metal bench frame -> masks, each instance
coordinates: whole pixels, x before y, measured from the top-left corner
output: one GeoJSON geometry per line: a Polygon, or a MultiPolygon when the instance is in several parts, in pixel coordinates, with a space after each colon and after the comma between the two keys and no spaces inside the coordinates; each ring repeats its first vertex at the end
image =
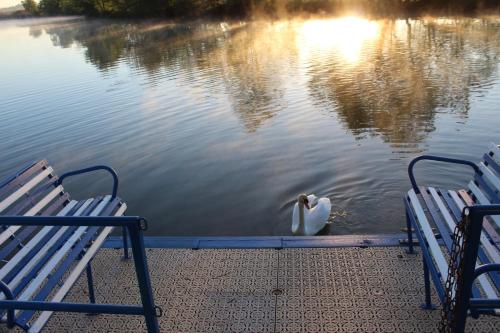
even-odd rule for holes
{"type": "MultiPolygon", "coordinates": [[[[148,332],[153,333],[159,332],[157,317],[161,316],[161,309],[154,305],[151,283],[148,270],[146,254],[143,237],[143,231],[147,229],[147,222],[144,218],[137,216],[0,216],[0,226],[45,226],[63,227],[67,226],[90,227],[122,227],[123,235],[124,259],[128,259],[128,238],[130,238],[133,257],[139,288],[142,305],[104,304],[95,304],[94,288],[92,274],[90,266],[91,261],[86,265],[90,303],[81,303],[38,301],[21,301],[14,298],[13,293],[6,283],[0,280],[0,291],[5,295],[5,299],[0,301],[0,309],[7,310],[7,327],[12,328],[16,325],[27,331],[30,327],[18,325],[15,319],[15,310],[23,310],[69,312],[75,312],[95,314],[116,314],[144,316],[148,332]]],[[[113,179],[112,199],[116,198],[118,187],[118,176],[112,168],[102,165],[73,171],[64,174],[56,180],[55,186],[61,185],[64,179],[73,176],[100,170],[104,170],[110,173],[113,179]]],[[[23,171],[1,182],[0,187],[8,183],[22,173],[23,171]]],[[[98,252],[100,245],[91,255],[93,256],[98,252]]],[[[69,287],[70,289],[78,279],[75,279],[69,287]]],[[[66,270],[70,269],[72,265],[67,265],[66,270]]]]}
{"type": "MultiPolygon", "coordinates": [[[[463,332],[465,328],[466,318],[469,310],[473,317],[477,317],[481,314],[492,314],[492,309],[500,309],[500,298],[495,299],[471,298],[473,285],[478,277],[486,273],[500,270],[500,263],[489,263],[476,267],[484,217],[489,216],[500,215],[500,204],[493,204],[489,205],[480,205],[466,206],[462,212],[462,218],[470,221],[470,227],[467,231],[469,245],[464,250],[462,281],[457,281],[461,286],[456,297],[458,301],[455,310],[456,325],[455,332],[463,332]]],[[[413,243],[413,232],[415,232],[421,248],[423,257],[424,282],[425,288],[425,303],[422,308],[430,309],[434,308],[431,302],[430,277],[431,276],[441,302],[445,303],[445,287],[441,281],[439,271],[434,263],[431,253],[428,248],[426,236],[422,231],[412,211],[409,201],[405,198],[406,215],[407,223],[408,253],[415,253],[413,243]]],[[[412,160],[409,165],[408,172],[414,193],[418,195],[421,191],[416,182],[413,169],[417,162],[425,160],[470,166],[477,175],[481,176],[482,172],[476,164],[470,161],[458,159],[427,155],[423,155],[412,160]]]]}

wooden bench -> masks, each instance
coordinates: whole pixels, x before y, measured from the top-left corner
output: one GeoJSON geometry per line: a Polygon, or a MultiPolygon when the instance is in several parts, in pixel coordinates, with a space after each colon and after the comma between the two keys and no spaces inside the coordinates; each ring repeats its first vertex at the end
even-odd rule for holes
{"type": "Polygon", "coordinates": [[[0,306],[1,320],[10,328],[17,326],[29,332],[39,332],[47,323],[54,311],[140,315],[145,317],[147,326],[149,332],[159,332],[149,277],[142,235],[142,230],[146,225],[145,220],[139,217],[125,217],[126,204],[116,196],[118,188],[118,177],[112,169],[106,166],[98,166],[66,173],[59,178],[55,175],[52,168],[44,160],[26,165],[17,172],[0,182],[0,271],[0,306]],[[134,261],[143,305],[96,304],[92,278],[91,261],[115,227],[122,227],[124,232],[124,242],[125,258],[128,258],[127,230],[130,235],[134,261]],[[111,174],[114,182],[112,194],[83,200],[72,200],[69,194],[65,192],[62,183],[65,178],[98,170],[105,170],[111,174]],[[70,303],[62,301],[81,275],[86,270],[90,303],[70,303]]]}
{"type": "Polygon", "coordinates": [[[476,317],[482,314],[498,315],[500,311],[500,237],[498,231],[500,227],[500,178],[500,148],[492,143],[479,165],[469,161],[433,156],[419,156],[409,164],[409,175],[412,186],[405,199],[409,245],[409,253],[413,253],[412,227],[421,247],[424,264],[425,298],[425,308],[431,309],[430,280],[431,276],[440,300],[443,304],[451,297],[457,299],[453,311],[454,325],[453,331],[460,332],[464,329],[467,313],[476,317]],[[468,183],[468,190],[450,190],[433,187],[419,187],[415,180],[413,169],[416,162],[426,160],[465,165],[474,169],[474,178],[468,183]],[[455,262],[450,257],[454,240],[454,233],[456,225],[466,218],[468,222],[461,233],[468,239],[465,243],[457,242],[463,248],[462,259],[455,262]],[[461,272],[453,287],[453,291],[446,285],[451,265],[455,265],[453,269],[461,272]],[[439,232],[439,240],[435,234],[433,228],[439,232]]]}

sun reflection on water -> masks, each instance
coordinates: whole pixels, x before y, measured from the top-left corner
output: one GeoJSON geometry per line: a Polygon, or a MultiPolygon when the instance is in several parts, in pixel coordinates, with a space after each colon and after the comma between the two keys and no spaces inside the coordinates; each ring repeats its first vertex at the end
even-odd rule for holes
{"type": "Polygon", "coordinates": [[[304,22],[300,28],[298,33],[299,45],[302,51],[309,52],[323,52],[333,50],[337,51],[348,63],[356,63],[360,58],[363,47],[367,42],[375,40],[379,33],[379,23],[356,17],[343,17],[341,18],[322,20],[312,20],[304,22]]]}

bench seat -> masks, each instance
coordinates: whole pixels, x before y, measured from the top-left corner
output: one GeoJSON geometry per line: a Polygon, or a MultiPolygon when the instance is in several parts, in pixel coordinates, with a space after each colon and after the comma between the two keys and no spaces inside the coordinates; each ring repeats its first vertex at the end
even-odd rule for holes
{"type": "MultiPolygon", "coordinates": [[[[476,203],[466,190],[448,190],[431,187],[420,187],[420,192],[418,196],[413,189],[408,192],[407,201],[407,210],[412,214],[412,218],[418,223],[419,233],[427,244],[433,261],[437,268],[440,284],[444,285],[448,272],[448,254],[452,249],[453,234],[456,224],[461,220],[463,208],[476,203]],[[434,235],[433,229],[438,231],[440,242],[434,235]]],[[[492,263],[500,263],[499,235],[489,216],[483,223],[483,232],[481,236],[477,265],[492,263]]],[[[488,280],[485,275],[480,276],[473,291],[473,297],[480,297],[497,298],[500,290],[500,274],[496,272],[488,272],[488,280]]],[[[443,292],[437,294],[443,297],[443,292]]]]}
{"type": "MultiPolygon", "coordinates": [[[[29,332],[39,332],[45,325],[54,311],[37,311],[36,302],[62,303],[65,297],[85,270],[87,274],[90,303],[95,303],[91,266],[91,261],[115,226],[111,225],[78,225],[74,223],[50,225],[45,225],[38,223],[18,225],[11,225],[8,221],[18,217],[44,218],[53,217],[69,221],[76,218],[122,217],[127,206],[120,198],[116,197],[117,183],[115,182],[112,195],[100,196],[83,200],[72,200],[61,184],[64,177],[100,169],[109,170],[106,166],[80,170],[57,178],[47,161],[43,160],[27,165],[0,183],[0,218],[2,222],[0,236],[0,303],[12,300],[19,302],[34,302],[32,308],[19,308],[14,310],[0,309],[0,320],[10,326],[15,325],[29,332]]],[[[116,174],[112,173],[116,181],[116,174]]]]}
{"type": "Polygon", "coordinates": [[[445,287],[448,276],[454,233],[456,225],[461,222],[467,209],[471,207],[481,207],[491,210],[492,214],[486,214],[480,218],[482,229],[478,229],[477,245],[473,253],[477,253],[474,270],[487,265],[489,269],[471,280],[471,298],[487,304],[484,308],[478,307],[472,309],[475,315],[484,314],[500,315],[500,271],[492,266],[500,264],[500,216],[495,214],[500,207],[500,149],[496,144],[491,144],[488,151],[477,165],[468,161],[432,156],[422,156],[415,159],[410,163],[409,172],[412,188],[405,197],[405,203],[408,227],[409,253],[413,253],[412,236],[414,230],[422,250],[424,262],[424,274],[426,285],[426,308],[432,308],[430,301],[429,274],[432,278],[442,304],[446,301],[446,292],[445,287]],[[417,186],[413,173],[413,167],[419,160],[428,160],[466,165],[474,168],[474,177],[468,184],[468,189],[452,190],[434,187],[417,186]]]}

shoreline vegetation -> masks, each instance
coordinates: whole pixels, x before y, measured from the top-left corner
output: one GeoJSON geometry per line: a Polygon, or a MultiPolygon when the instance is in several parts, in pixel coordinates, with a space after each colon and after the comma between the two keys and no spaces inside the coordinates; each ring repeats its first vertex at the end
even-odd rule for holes
{"type": "Polygon", "coordinates": [[[22,0],[23,9],[14,11],[10,13],[0,13],[0,17],[24,18],[41,16],[80,15],[91,17],[124,18],[168,18],[172,19],[195,18],[269,18],[273,19],[306,16],[355,14],[370,17],[402,17],[406,18],[427,15],[469,15],[498,13],[500,8],[499,0],[38,0],[22,0]]]}

